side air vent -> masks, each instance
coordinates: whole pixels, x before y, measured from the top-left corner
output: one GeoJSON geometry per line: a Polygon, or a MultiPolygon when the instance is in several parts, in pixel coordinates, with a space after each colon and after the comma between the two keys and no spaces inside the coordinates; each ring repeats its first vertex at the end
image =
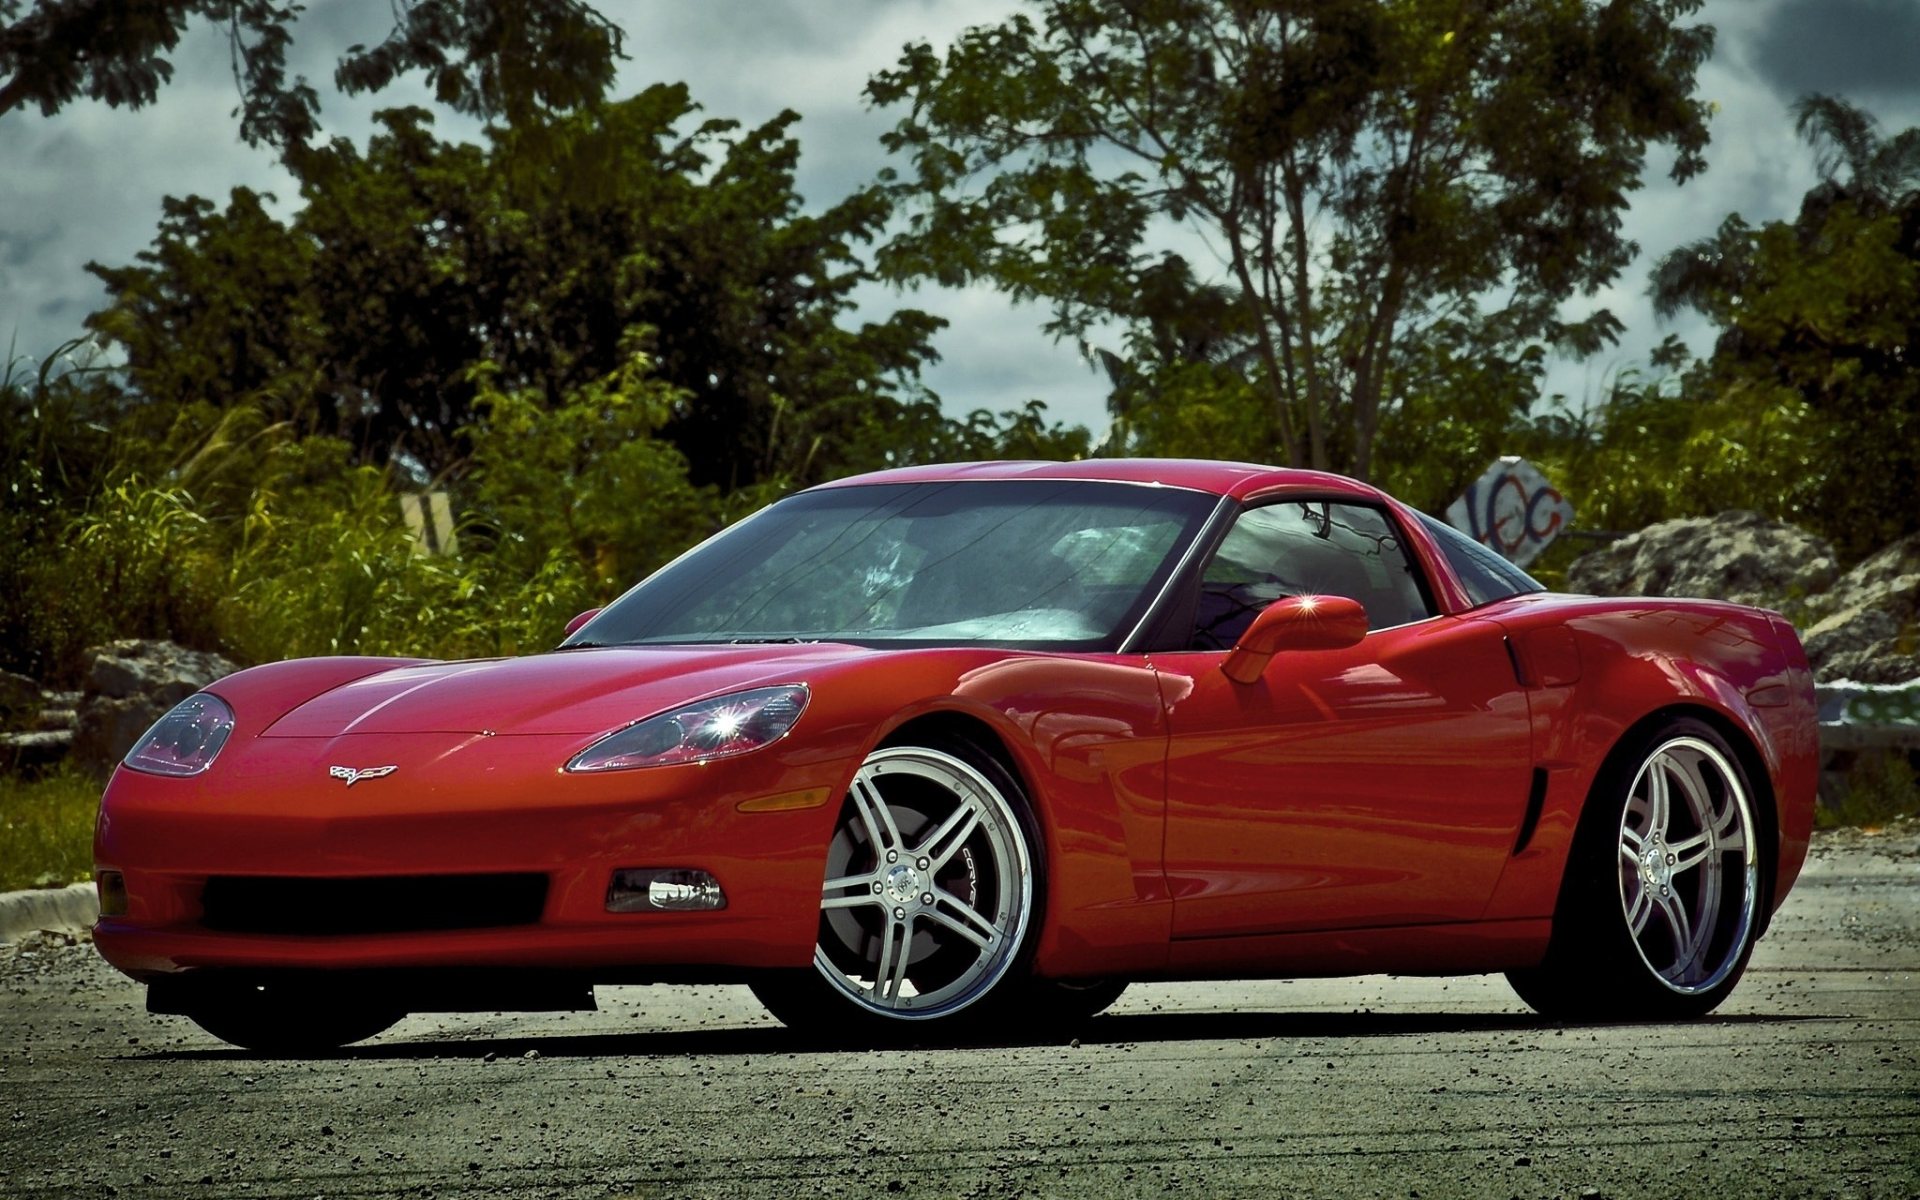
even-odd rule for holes
{"type": "Polygon", "coordinates": [[[1532,772],[1530,789],[1527,804],[1512,853],[1517,855],[1527,848],[1534,834],[1543,809],[1547,785],[1548,772],[1545,768],[1535,767],[1532,772]]]}

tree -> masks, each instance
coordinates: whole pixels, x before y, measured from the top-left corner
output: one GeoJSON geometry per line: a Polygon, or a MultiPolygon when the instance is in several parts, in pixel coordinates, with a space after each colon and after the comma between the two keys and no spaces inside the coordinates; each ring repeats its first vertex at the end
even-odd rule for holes
{"type": "Polygon", "coordinates": [[[922,42],[868,84],[872,103],[906,109],[884,144],[909,163],[905,178],[887,172],[879,189],[906,205],[907,225],[881,252],[881,269],[895,281],[993,282],[1017,298],[1051,304],[1050,332],[1076,338],[1109,319],[1136,329],[1151,320],[1148,277],[1163,266],[1183,225],[1218,255],[1223,283],[1238,291],[1258,354],[1268,424],[1263,446],[1290,462],[1370,474],[1380,425],[1399,402],[1407,360],[1437,328],[1470,319],[1500,333],[1492,352],[1516,358],[1541,341],[1591,352],[1618,331],[1605,311],[1577,323],[1560,319],[1560,303],[1611,282],[1637,251],[1618,226],[1650,145],[1670,147],[1678,181],[1702,170],[1706,108],[1690,94],[1712,31],[1679,23],[1699,0],[1392,0],[1034,0],[1037,13],[966,31],[942,57],[922,42]]]}
{"type": "MultiPolygon", "coordinates": [[[[1232,393],[1227,406],[1245,410],[1250,396],[1245,377],[1257,366],[1258,349],[1246,307],[1236,287],[1198,282],[1185,258],[1171,254],[1142,270],[1124,354],[1082,343],[1083,354],[1097,362],[1111,385],[1107,403],[1112,422],[1100,448],[1105,454],[1195,455],[1189,435],[1196,427],[1179,408],[1218,399],[1221,391],[1232,393]]],[[[1245,445],[1256,441],[1261,421],[1238,420],[1246,434],[1210,444],[1245,445]]],[[[1218,424],[1210,417],[1199,424],[1210,429],[1218,424]]]]}
{"type": "MultiPolygon", "coordinates": [[[[318,131],[319,97],[303,77],[286,78],[286,57],[303,4],[278,0],[39,0],[27,9],[21,0],[0,0],[0,115],[33,104],[49,117],[78,97],[134,108],[151,104],[174,73],[168,54],[195,19],[225,28],[230,43],[243,137],[250,142],[301,147],[318,131]]],[[[542,111],[562,111],[599,101],[613,80],[622,32],[580,0],[394,0],[394,25],[379,45],[348,47],[338,61],[334,84],[349,94],[376,90],[415,70],[427,75],[439,101],[476,116],[516,121],[542,111]]]]}
{"type": "Polygon", "coordinates": [[[1869,114],[1836,98],[1814,95],[1796,104],[1797,130],[1815,152],[1820,181],[1805,195],[1796,218],[1751,226],[1736,213],[1728,217],[1714,236],[1676,250],[1656,267],[1652,291],[1663,315],[1689,306],[1709,316],[1720,330],[1713,353],[1687,379],[1690,394],[1756,412],[1777,410],[1802,433],[1801,461],[1779,481],[1781,491],[1847,555],[1862,555],[1920,526],[1912,500],[1912,481],[1920,475],[1920,209],[1920,128],[1882,138],[1869,114]]]}
{"type": "Polygon", "coordinates": [[[854,250],[887,216],[881,199],[864,193],[816,214],[804,214],[792,180],[798,153],[789,112],[752,131],[696,115],[684,85],[660,85],[596,110],[491,130],[487,146],[439,141],[424,110],[389,111],[365,150],[340,140],[292,158],[305,203],[289,221],[276,220],[253,195],[239,191],[223,211],[199,199],[171,202],[155,244],[132,267],[95,267],[115,299],[89,323],[123,347],[133,380],[145,395],[170,403],[266,398],[277,416],[350,441],[372,462],[399,456],[436,473],[461,461],[483,366],[493,391],[544,396],[547,405],[622,368],[637,330],[659,378],[674,391],[660,431],[686,457],[694,484],[736,489],[773,476],[801,483],[866,464],[905,411],[938,408],[917,382],[939,320],[909,309],[859,324],[847,320],[853,290],[869,275],[854,250]]]}

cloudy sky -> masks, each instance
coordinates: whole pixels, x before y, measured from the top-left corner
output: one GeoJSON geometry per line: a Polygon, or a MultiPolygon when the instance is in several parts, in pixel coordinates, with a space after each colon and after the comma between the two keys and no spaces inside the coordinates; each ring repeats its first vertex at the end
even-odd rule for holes
{"type": "MultiPolygon", "coordinates": [[[[76,333],[105,295],[85,263],[125,264],[152,239],[163,195],[220,196],[241,185],[292,197],[296,191],[268,154],[239,142],[225,38],[201,26],[177,49],[175,82],[154,106],[135,112],[78,102],[50,119],[19,111],[0,119],[0,349],[37,359],[76,333]]],[[[1803,91],[1835,92],[1867,107],[1890,133],[1920,122],[1920,0],[1708,0],[1699,19],[1719,29],[1716,52],[1699,76],[1700,95],[1716,104],[1707,174],[1680,188],[1667,182],[1657,162],[1626,219],[1628,234],[1642,246],[1642,260],[1592,303],[1610,307],[1629,327],[1621,346],[1587,361],[1556,363],[1548,387],[1577,401],[1599,394],[1612,372],[1633,367],[1668,332],[1678,332],[1703,352],[1708,338],[1695,321],[1660,327],[1645,300],[1647,269],[1658,254],[1710,233],[1730,211],[1756,221],[1790,215],[1813,178],[1811,157],[1793,138],[1788,106],[1803,91]]],[[[890,120],[865,108],[860,93],[869,74],[891,64],[908,40],[944,42],[967,25],[985,22],[1014,6],[1001,0],[610,0],[599,7],[627,31],[629,55],[618,82],[622,95],[660,80],[684,80],[709,112],[755,124],[790,106],[802,114],[800,188],[809,201],[825,205],[870,179],[886,159],[876,140],[890,120]]],[[[905,303],[938,312],[952,322],[937,341],[944,359],[928,380],[955,413],[1045,399],[1061,419],[1102,425],[1102,384],[1071,345],[1055,345],[1038,331],[1046,315],[980,290],[869,294],[867,306],[905,303]]],[[[382,36],[389,7],[360,0],[310,0],[292,65],[323,89],[322,121],[330,133],[363,136],[374,108],[427,101],[415,85],[352,101],[329,93],[332,59],[345,45],[382,36]]],[[[439,121],[444,135],[472,128],[449,114],[439,121]]]]}

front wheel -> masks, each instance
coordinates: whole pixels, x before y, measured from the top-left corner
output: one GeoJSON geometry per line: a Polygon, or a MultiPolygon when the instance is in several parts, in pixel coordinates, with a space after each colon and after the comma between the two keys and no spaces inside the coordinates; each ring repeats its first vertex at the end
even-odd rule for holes
{"type": "Polygon", "coordinates": [[[1031,959],[1042,901],[1040,843],[1023,790],[1003,765],[966,744],[895,746],[873,751],[857,770],[828,847],[814,969],[771,976],[755,984],[755,994],[784,1024],[811,1032],[859,1039],[903,1036],[909,1032],[987,1027],[1024,978],[1031,959]]]}
{"type": "Polygon", "coordinates": [[[1658,729],[1608,766],[1596,786],[1570,857],[1548,954],[1540,967],[1507,974],[1526,1003],[1548,1016],[1631,1020],[1672,1019],[1704,1015],[1726,999],[1748,964],[1763,909],[1763,848],[1752,786],[1731,747],[1715,729],[1697,720],[1681,718],[1658,729]]]}

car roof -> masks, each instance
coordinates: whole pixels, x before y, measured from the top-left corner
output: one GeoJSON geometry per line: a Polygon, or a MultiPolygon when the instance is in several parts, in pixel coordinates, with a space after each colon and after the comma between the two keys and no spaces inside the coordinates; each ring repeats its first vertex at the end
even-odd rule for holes
{"type": "Polygon", "coordinates": [[[1330,473],[1215,460],[1135,458],[1098,458],[1065,462],[1039,460],[974,462],[912,466],[854,476],[820,485],[814,490],[882,484],[973,481],[978,480],[1091,480],[1178,487],[1242,499],[1269,492],[1299,491],[1377,500],[1383,496],[1378,490],[1347,477],[1330,473]]]}

